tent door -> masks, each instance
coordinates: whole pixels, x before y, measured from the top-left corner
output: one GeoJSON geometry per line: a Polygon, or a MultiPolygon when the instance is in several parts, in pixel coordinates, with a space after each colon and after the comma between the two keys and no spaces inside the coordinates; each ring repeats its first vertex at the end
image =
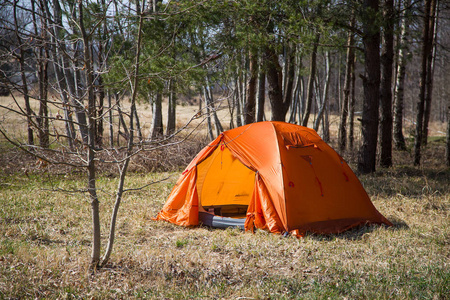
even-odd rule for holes
{"type": "Polygon", "coordinates": [[[235,158],[227,147],[217,147],[215,151],[208,157],[197,165],[197,189],[199,197],[200,209],[218,216],[239,218],[246,216],[247,209],[253,193],[255,178],[255,173],[244,165],[237,159],[235,158]]]}

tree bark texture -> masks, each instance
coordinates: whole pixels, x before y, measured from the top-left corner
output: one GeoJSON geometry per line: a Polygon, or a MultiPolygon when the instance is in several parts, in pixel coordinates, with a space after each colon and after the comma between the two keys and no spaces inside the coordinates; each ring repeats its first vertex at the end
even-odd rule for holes
{"type": "Polygon", "coordinates": [[[429,43],[431,44],[431,48],[427,56],[427,70],[426,87],[426,91],[424,107],[424,114],[422,142],[425,147],[427,145],[428,131],[428,127],[430,118],[432,101],[433,80],[434,62],[434,53],[436,49],[435,31],[437,20],[436,12],[437,0],[432,0],[430,9],[429,30],[429,43]]]}
{"type": "Polygon", "coordinates": [[[302,122],[302,126],[303,126],[307,127],[312,107],[312,102],[314,94],[314,82],[316,70],[318,44],[320,40],[320,35],[321,34],[317,33],[314,42],[313,49],[311,54],[310,67],[310,72],[308,82],[307,96],[305,112],[302,122]]]}
{"type": "Polygon", "coordinates": [[[416,130],[415,128],[414,158],[414,165],[420,165],[421,155],[421,151],[423,135],[423,121],[425,100],[426,94],[427,72],[427,68],[428,56],[432,49],[432,45],[430,43],[429,30],[430,22],[431,2],[434,0],[425,0],[425,8],[423,20],[422,48],[422,58],[421,63],[419,99],[417,103],[416,130]]]}
{"type": "Polygon", "coordinates": [[[38,81],[39,95],[39,112],[36,120],[38,127],[38,135],[40,148],[49,148],[49,131],[48,108],[48,61],[49,57],[47,49],[48,31],[45,21],[42,14],[38,14],[36,10],[36,0],[31,0],[32,10],[32,17],[35,37],[40,38],[40,42],[36,44],[35,54],[36,60],[36,69],[38,81]],[[40,23],[40,30],[38,25],[40,23]],[[38,22],[38,15],[39,19],[39,23],[38,22]]]}
{"type": "MultiPolygon", "coordinates": [[[[343,102],[341,108],[341,116],[339,125],[338,138],[338,147],[341,152],[345,151],[346,147],[347,129],[347,120],[349,104],[352,70],[355,56],[353,47],[354,41],[354,33],[349,29],[348,35],[347,46],[346,63],[346,67],[345,76],[343,102]]],[[[355,22],[354,16],[350,22],[350,26],[353,27],[355,22]]]]}
{"type": "Polygon", "coordinates": [[[355,88],[356,78],[355,74],[356,56],[353,62],[352,61],[351,80],[350,96],[349,111],[349,120],[348,141],[348,148],[352,150],[354,146],[354,117],[355,109],[356,97],[355,88]]]}
{"type": "Polygon", "coordinates": [[[380,108],[380,114],[381,118],[380,123],[380,165],[383,167],[392,167],[392,128],[393,124],[392,111],[392,73],[394,57],[394,0],[385,0],[384,5],[384,23],[383,38],[384,40],[381,59],[382,76],[381,83],[380,99],[381,103],[380,108]]]}
{"type": "Polygon", "coordinates": [[[376,15],[379,11],[379,4],[378,0],[364,0],[363,27],[363,36],[365,67],[365,76],[363,80],[364,95],[362,119],[361,121],[362,139],[362,144],[359,150],[358,161],[358,171],[364,174],[375,172],[376,168],[376,156],[378,133],[378,118],[379,104],[380,82],[380,54],[379,50],[380,40],[380,30],[377,24],[377,17],[376,15]]]}
{"type": "Polygon", "coordinates": [[[81,0],[78,4],[79,20],[79,25],[82,36],[84,49],[85,80],[87,89],[88,101],[88,164],[88,192],[90,196],[92,211],[93,238],[91,258],[91,264],[96,267],[100,261],[101,242],[100,237],[101,230],[100,229],[99,202],[96,189],[96,176],[95,153],[96,134],[95,127],[96,119],[95,121],[96,111],[93,81],[93,74],[91,49],[89,39],[84,26],[83,4],[81,0]]]}
{"type": "Polygon", "coordinates": [[[257,103],[257,107],[256,122],[260,122],[264,120],[264,116],[265,96],[265,86],[266,78],[264,70],[259,72],[258,83],[258,92],[257,103]]]}
{"type": "Polygon", "coordinates": [[[398,54],[397,75],[394,93],[394,103],[393,126],[393,139],[396,150],[406,150],[406,144],[403,133],[403,120],[404,98],[404,89],[406,72],[406,68],[408,48],[408,42],[409,20],[407,13],[407,9],[409,9],[410,4],[410,0],[405,0],[403,7],[402,19],[398,50],[398,54]]]}
{"type": "Polygon", "coordinates": [[[175,132],[176,126],[176,99],[177,101],[175,89],[175,84],[172,79],[171,81],[170,79],[169,86],[169,90],[168,109],[166,135],[169,136],[175,132]]]}
{"type": "Polygon", "coordinates": [[[294,45],[290,44],[286,46],[285,66],[286,68],[284,82],[285,82],[284,89],[283,97],[284,99],[284,103],[289,103],[289,107],[293,102],[293,98],[294,84],[296,64],[295,62],[296,56],[296,48],[294,45]]]}
{"type": "MultiPolygon", "coordinates": [[[[207,127],[208,133],[210,140],[214,140],[215,137],[214,136],[212,125],[211,116],[211,109],[209,104],[208,97],[209,97],[207,93],[206,87],[203,87],[203,94],[205,101],[206,112],[207,122],[207,127]]],[[[236,98],[237,102],[239,102],[238,98],[237,100],[236,98]]],[[[238,126],[240,126],[239,124],[238,122],[238,126]]],[[[239,106],[239,103],[238,104],[239,106]]]]}
{"type": "Polygon", "coordinates": [[[250,77],[247,86],[247,91],[246,95],[247,97],[244,108],[244,119],[246,124],[254,123],[256,119],[256,92],[257,88],[258,68],[258,62],[257,55],[251,51],[249,55],[249,65],[250,77]]]}
{"type": "Polygon", "coordinates": [[[313,129],[317,132],[319,128],[320,122],[324,120],[323,116],[327,106],[328,99],[328,95],[330,79],[331,68],[330,67],[330,56],[328,51],[326,52],[325,53],[325,77],[323,90],[322,99],[319,107],[319,111],[316,120],[315,120],[313,129]]]}
{"type": "Polygon", "coordinates": [[[151,140],[154,140],[162,136],[163,136],[163,128],[162,107],[162,94],[161,92],[157,92],[155,96],[154,94],[152,105],[152,119],[151,132],[150,136],[151,140]]]}
{"type": "Polygon", "coordinates": [[[271,105],[272,115],[271,117],[272,121],[285,121],[286,114],[290,104],[283,101],[282,78],[282,74],[281,67],[278,60],[278,57],[274,49],[268,47],[266,51],[267,65],[267,70],[266,74],[267,78],[267,87],[269,100],[271,105]]]}

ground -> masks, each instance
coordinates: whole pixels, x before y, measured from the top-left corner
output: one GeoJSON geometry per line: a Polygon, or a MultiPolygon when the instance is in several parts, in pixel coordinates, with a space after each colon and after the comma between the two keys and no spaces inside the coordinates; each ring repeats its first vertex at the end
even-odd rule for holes
{"type": "MultiPolygon", "coordinates": [[[[261,231],[251,234],[234,229],[220,230],[203,227],[185,228],[152,219],[162,207],[182,168],[192,157],[205,140],[192,139],[185,148],[165,153],[151,153],[136,159],[126,180],[126,188],[138,188],[152,182],[158,182],[145,188],[126,193],[119,211],[116,242],[109,264],[100,270],[93,271],[89,267],[91,244],[90,206],[87,194],[78,192],[86,187],[85,173],[47,165],[9,146],[3,140],[0,149],[0,275],[0,299],[42,298],[49,299],[69,298],[112,299],[144,298],[153,299],[327,299],[450,299],[450,169],[442,165],[444,146],[441,136],[432,139],[424,150],[423,163],[420,167],[413,167],[410,152],[394,152],[394,168],[378,169],[377,173],[359,177],[377,209],[393,223],[394,227],[364,226],[342,234],[326,236],[308,235],[303,238],[285,237],[261,231]],[[179,161],[172,164],[165,162],[169,158],[179,161]]],[[[114,192],[118,181],[115,169],[101,169],[97,183],[100,197],[103,250],[106,243],[106,235],[114,199],[114,192]]],[[[354,169],[355,153],[349,151],[344,155],[354,169]]]]}

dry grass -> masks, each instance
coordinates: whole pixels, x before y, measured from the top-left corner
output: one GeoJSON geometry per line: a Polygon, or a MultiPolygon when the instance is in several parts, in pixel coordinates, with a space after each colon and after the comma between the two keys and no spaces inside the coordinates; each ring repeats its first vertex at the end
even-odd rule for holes
{"type": "MultiPolygon", "coordinates": [[[[392,228],[378,227],[363,227],[340,235],[324,236],[308,235],[303,239],[286,238],[261,231],[252,234],[233,229],[185,228],[151,220],[161,208],[179,174],[176,170],[195,154],[198,140],[193,139],[186,149],[177,149],[136,158],[126,182],[127,188],[138,187],[170,176],[169,180],[126,194],[119,212],[116,243],[110,264],[95,273],[88,270],[91,240],[90,204],[86,194],[53,191],[53,189],[77,190],[85,187],[84,174],[31,166],[34,160],[3,145],[0,150],[0,271],[0,299],[42,298],[49,299],[114,299],[139,298],[162,299],[210,298],[223,299],[406,299],[450,299],[450,169],[443,168],[439,158],[443,155],[442,141],[431,142],[424,152],[424,165],[420,168],[412,167],[409,153],[395,153],[395,168],[381,169],[374,175],[359,177],[377,208],[396,225],[392,228]],[[183,153],[176,164],[166,163],[177,152],[183,153]],[[150,173],[153,170],[172,170],[168,172],[150,173]]],[[[104,244],[118,178],[106,168],[98,180],[101,200],[101,216],[104,244]]],[[[1,113],[3,125],[12,130],[25,125],[22,121],[14,119],[7,113],[1,113]]],[[[197,109],[193,106],[179,107],[181,115],[191,116],[197,109]]],[[[354,164],[355,155],[345,154],[347,160],[354,164]]],[[[221,112],[225,124],[227,119],[226,111],[221,112]]]]}
{"type": "MultiPolygon", "coordinates": [[[[241,232],[237,230],[213,230],[206,228],[184,228],[151,220],[162,206],[179,173],[131,174],[127,180],[127,187],[136,187],[171,175],[170,180],[126,195],[119,213],[117,239],[111,262],[107,267],[93,274],[88,270],[90,243],[90,208],[87,195],[50,191],[54,187],[70,190],[84,188],[83,177],[72,175],[17,175],[0,177],[0,298],[93,298],[97,299],[130,298],[182,299],[189,298],[248,299],[292,298],[313,299],[321,298],[448,299],[450,292],[450,169],[397,167],[391,170],[382,170],[372,176],[360,177],[376,207],[396,225],[392,228],[376,227],[364,227],[340,235],[322,236],[309,235],[302,239],[286,238],[260,231],[255,234],[241,232]]],[[[102,229],[106,229],[112,206],[113,193],[117,179],[105,176],[98,181],[102,203],[102,229]]]]}

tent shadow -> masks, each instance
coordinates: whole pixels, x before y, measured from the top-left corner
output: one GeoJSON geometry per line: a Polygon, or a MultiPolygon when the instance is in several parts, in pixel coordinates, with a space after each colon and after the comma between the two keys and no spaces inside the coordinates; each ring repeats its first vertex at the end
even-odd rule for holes
{"type": "Polygon", "coordinates": [[[403,220],[399,218],[393,216],[389,216],[389,218],[388,219],[393,223],[392,230],[407,230],[410,228],[408,224],[403,220]]]}
{"type": "Polygon", "coordinates": [[[357,227],[341,233],[335,234],[324,235],[311,233],[308,233],[305,237],[318,241],[332,241],[338,239],[342,239],[352,241],[360,241],[368,239],[369,235],[373,232],[377,230],[381,227],[388,229],[395,230],[402,230],[409,229],[409,226],[403,220],[392,218],[388,219],[394,224],[390,227],[385,225],[366,225],[357,227]]]}

